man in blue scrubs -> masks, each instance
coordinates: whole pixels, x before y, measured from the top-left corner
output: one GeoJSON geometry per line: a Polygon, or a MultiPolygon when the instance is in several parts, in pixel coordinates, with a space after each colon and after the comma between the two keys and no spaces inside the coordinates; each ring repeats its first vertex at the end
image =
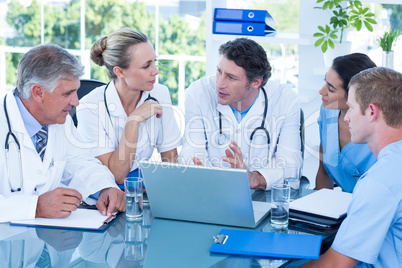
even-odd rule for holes
{"type": "Polygon", "coordinates": [[[352,142],[357,143],[366,143],[378,160],[366,173],[362,175],[353,192],[353,198],[348,210],[347,217],[342,224],[330,249],[317,260],[306,263],[303,267],[402,267],[402,149],[402,74],[393,70],[381,67],[377,67],[363,71],[352,78],[349,84],[350,89],[347,103],[349,108],[344,120],[349,123],[352,142]]]}

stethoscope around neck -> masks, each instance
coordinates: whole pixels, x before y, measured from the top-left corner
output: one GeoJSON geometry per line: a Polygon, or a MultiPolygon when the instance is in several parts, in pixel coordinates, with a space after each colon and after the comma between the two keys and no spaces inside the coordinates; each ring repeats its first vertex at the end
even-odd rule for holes
{"type": "MultiPolygon", "coordinates": [[[[107,88],[108,88],[111,81],[109,81],[109,82],[106,86],[104,90],[104,100],[106,111],[108,115],[110,121],[113,127],[113,124],[110,113],[107,102],[106,93],[107,88]]],[[[156,98],[152,97],[150,93],[149,93],[147,98],[144,101],[144,102],[150,100],[156,101],[158,104],[159,102],[156,98]]],[[[158,147],[162,144],[158,144],[157,145],[155,141],[155,145],[151,145],[154,147],[158,147]]],[[[162,127],[162,124],[161,125],[162,127]]],[[[150,138],[151,140],[151,137],[150,138]]],[[[152,144],[152,141],[151,142],[152,144]]]]}
{"type": "Polygon", "coordinates": [[[11,124],[7,110],[6,97],[5,95],[3,103],[5,114],[6,119],[8,127],[8,133],[6,134],[5,145],[5,154],[8,180],[11,191],[12,192],[20,192],[22,189],[23,184],[22,171],[21,149],[19,140],[13,131],[12,132],[11,124]],[[15,188],[12,186],[11,181],[10,164],[11,164],[9,160],[9,152],[11,139],[13,139],[16,145],[16,147],[18,155],[18,161],[20,173],[19,180],[19,187],[15,188]]]}
{"type": "MultiPolygon", "coordinates": [[[[6,119],[8,127],[8,133],[6,134],[5,145],[5,154],[8,180],[9,184],[11,193],[17,192],[21,192],[23,187],[23,171],[22,166],[21,149],[21,145],[18,138],[12,130],[11,126],[11,122],[8,114],[6,98],[7,98],[7,94],[4,98],[3,105],[6,119]],[[10,144],[15,142],[15,146],[18,156],[18,164],[19,176],[14,176],[19,178],[19,187],[13,187],[11,181],[11,174],[10,170],[11,162],[9,159],[10,144]]],[[[43,182],[45,183],[37,185],[34,189],[35,194],[39,195],[38,188],[46,184],[48,182],[43,182]]],[[[50,167],[54,166],[53,158],[50,167]]]]}
{"type": "MultiPolygon", "coordinates": [[[[265,103],[262,121],[260,126],[254,129],[251,134],[249,139],[251,144],[253,143],[253,139],[255,135],[259,130],[263,131],[267,139],[268,148],[270,144],[270,137],[269,133],[265,127],[265,122],[267,114],[268,106],[268,100],[267,95],[265,90],[262,86],[261,88],[262,93],[263,92],[265,103]]],[[[227,141],[227,137],[223,134],[222,127],[222,116],[221,112],[217,111],[219,112],[219,134],[217,140],[217,144],[221,145],[225,144],[227,141]]]]}

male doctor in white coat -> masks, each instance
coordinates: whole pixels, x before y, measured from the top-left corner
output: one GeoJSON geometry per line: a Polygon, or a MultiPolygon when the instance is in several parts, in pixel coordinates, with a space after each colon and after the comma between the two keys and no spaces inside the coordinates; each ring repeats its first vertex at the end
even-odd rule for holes
{"type": "Polygon", "coordinates": [[[113,176],[106,167],[94,158],[87,157],[84,150],[73,144],[77,137],[69,112],[72,106],[78,106],[77,90],[81,84],[79,78],[83,73],[83,67],[75,57],[57,45],[41,45],[30,50],[22,58],[19,64],[17,74],[17,88],[1,99],[2,104],[0,110],[0,179],[0,222],[39,217],[67,217],[75,210],[82,200],[87,198],[91,194],[101,191],[99,198],[96,205],[103,215],[108,215],[115,211],[125,211],[124,193],[116,187],[113,176]],[[60,183],[67,187],[59,187],[60,183]]]}
{"type": "Polygon", "coordinates": [[[269,190],[274,183],[282,182],[284,168],[290,163],[301,166],[302,162],[300,134],[300,106],[296,95],[290,87],[274,82],[267,82],[271,75],[271,67],[264,49],[254,41],[246,38],[240,38],[223,44],[219,49],[220,59],[217,68],[216,76],[206,77],[192,83],[186,91],[185,110],[186,127],[183,139],[183,147],[179,159],[182,164],[195,164],[219,167],[247,169],[251,189],[269,190]]]}

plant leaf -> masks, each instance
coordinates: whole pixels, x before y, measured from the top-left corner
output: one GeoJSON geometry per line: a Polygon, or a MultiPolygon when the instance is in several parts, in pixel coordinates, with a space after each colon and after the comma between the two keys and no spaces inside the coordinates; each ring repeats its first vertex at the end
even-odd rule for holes
{"type": "Polygon", "coordinates": [[[324,42],[324,38],[321,38],[317,40],[314,45],[316,47],[320,45],[324,42]]]}
{"type": "Polygon", "coordinates": [[[325,53],[327,51],[328,47],[328,46],[327,42],[325,42],[323,43],[321,48],[323,53],[325,53]]]}
{"type": "Polygon", "coordinates": [[[366,21],[372,24],[377,24],[376,20],[375,19],[367,18],[366,17],[366,21]]]}
{"type": "Polygon", "coordinates": [[[330,39],[328,41],[329,46],[333,49],[334,49],[334,45],[335,46],[333,41],[330,39]]]}
{"type": "Polygon", "coordinates": [[[364,21],[365,27],[366,27],[368,31],[373,32],[373,28],[371,24],[366,21],[364,21]]]}
{"type": "Polygon", "coordinates": [[[323,32],[325,32],[325,30],[322,26],[318,26],[318,29],[323,32]]]}
{"type": "Polygon", "coordinates": [[[362,6],[362,2],[360,1],[353,1],[355,6],[357,7],[361,7],[362,6]]]}
{"type": "Polygon", "coordinates": [[[333,33],[328,36],[333,39],[337,39],[339,37],[335,34],[333,33]]]}
{"type": "Polygon", "coordinates": [[[362,14],[360,13],[359,12],[355,10],[352,10],[349,12],[354,14],[357,15],[362,14]]]}
{"type": "Polygon", "coordinates": [[[359,31],[360,31],[362,27],[362,21],[358,20],[357,22],[356,20],[355,26],[358,32],[359,31]]]}
{"type": "Polygon", "coordinates": [[[359,16],[357,15],[352,15],[351,17],[350,15],[350,20],[353,21],[359,18],[359,16]]]}
{"type": "Polygon", "coordinates": [[[313,37],[320,37],[324,35],[325,34],[321,33],[317,32],[318,33],[314,33],[313,37]]]}

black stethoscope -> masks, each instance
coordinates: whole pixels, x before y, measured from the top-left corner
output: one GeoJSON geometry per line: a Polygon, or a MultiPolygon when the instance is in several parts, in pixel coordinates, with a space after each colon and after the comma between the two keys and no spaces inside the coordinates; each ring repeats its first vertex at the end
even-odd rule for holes
{"type": "MultiPolygon", "coordinates": [[[[113,123],[111,118],[110,111],[109,112],[106,96],[106,91],[109,86],[109,85],[111,81],[109,81],[109,82],[106,86],[104,90],[104,99],[106,111],[108,115],[110,121],[113,127],[113,123]]],[[[150,93],[149,93],[147,98],[144,101],[144,102],[150,100],[156,101],[158,104],[159,102],[156,98],[152,97],[150,93]]],[[[162,144],[157,144],[153,145],[153,147],[157,147],[161,145],[162,144]]],[[[162,127],[162,124],[161,125],[162,127]]]]}
{"type": "MultiPolygon", "coordinates": [[[[261,125],[261,126],[254,129],[251,134],[249,139],[251,144],[253,141],[254,135],[255,135],[257,131],[262,130],[267,138],[267,143],[269,148],[270,142],[270,137],[269,133],[265,127],[265,122],[267,114],[268,106],[268,100],[266,92],[264,88],[262,87],[261,89],[264,95],[265,103],[264,111],[262,120],[261,125]]],[[[227,141],[227,137],[223,134],[222,129],[222,115],[220,111],[219,113],[219,132],[218,139],[217,141],[219,145],[223,145],[227,141]]],[[[250,148],[251,150],[251,145],[250,148]]]]}
{"type": "Polygon", "coordinates": [[[5,154],[7,170],[7,174],[10,188],[12,193],[13,192],[18,192],[22,190],[23,182],[22,174],[22,170],[21,149],[19,141],[16,135],[13,133],[7,109],[6,99],[7,95],[4,98],[3,104],[7,123],[8,127],[8,132],[6,136],[5,143],[5,154]],[[10,162],[9,161],[9,146],[11,141],[11,137],[13,139],[16,145],[17,150],[18,154],[18,159],[20,174],[20,181],[19,183],[20,187],[14,188],[11,184],[10,162]]]}

